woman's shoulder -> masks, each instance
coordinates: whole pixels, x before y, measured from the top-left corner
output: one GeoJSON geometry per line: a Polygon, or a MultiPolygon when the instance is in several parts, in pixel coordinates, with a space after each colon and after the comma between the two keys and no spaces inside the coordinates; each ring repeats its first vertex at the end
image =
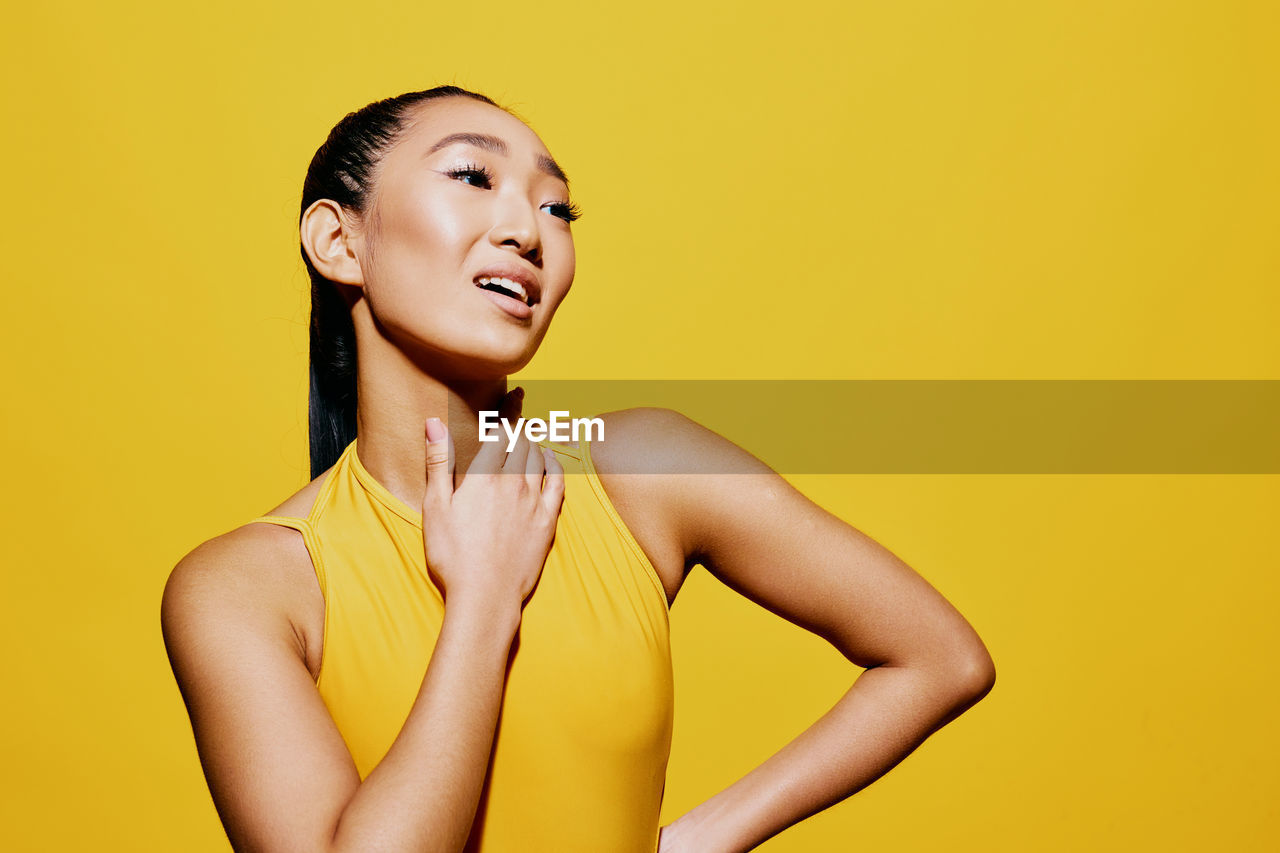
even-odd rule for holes
{"type": "MultiPolygon", "coordinates": [[[[162,626],[167,636],[174,631],[216,631],[219,626],[253,624],[268,632],[274,632],[294,646],[313,671],[318,670],[323,627],[324,600],[304,538],[297,530],[276,524],[249,522],[200,543],[178,561],[168,576],[162,598],[162,626]]],[[[305,520],[329,470],[263,514],[305,520]]]]}
{"type": "MultiPolygon", "coordinates": [[[[255,520],[246,523],[202,544],[189,557],[203,550],[210,556],[197,561],[201,563],[209,561],[231,567],[234,572],[236,567],[248,569],[254,578],[264,583],[279,581],[296,583],[310,579],[314,582],[311,558],[300,532],[289,527],[255,520]]],[[[332,475],[335,465],[326,470],[259,517],[268,516],[307,522],[326,481],[332,475]]]]}
{"type": "Polygon", "coordinates": [[[702,556],[705,528],[716,519],[726,495],[753,489],[764,498],[779,487],[780,476],[759,459],[724,436],[673,409],[658,407],[638,407],[602,413],[604,440],[592,442],[589,452],[601,481],[622,518],[650,557],[672,599],[688,571],[702,556]]]}
{"type": "MultiPolygon", "coordinates": [[[[332,466],[298,490],[290,495],[264,515],[280,516],[304,519],[308,518],[324,483],[334,470],[332,466]]],[[[246,527],[252,527],[256,525],[250,524],[246,527]]]]}
{"type": "Polygon", "coordinates": [[[695,546],[688,539],[680,516],[685,511],[678,491],[683,488],[681,473],[696,471],[707,435],[718,437],[678,411],[659,407],[636,407],[602,413],[597,416],[604,424],[603,437],[591,442],[588,452],[600,482],[620,517],[646,554],[660,577],[669,601],[673,601],[693,562],[695,546]]]}

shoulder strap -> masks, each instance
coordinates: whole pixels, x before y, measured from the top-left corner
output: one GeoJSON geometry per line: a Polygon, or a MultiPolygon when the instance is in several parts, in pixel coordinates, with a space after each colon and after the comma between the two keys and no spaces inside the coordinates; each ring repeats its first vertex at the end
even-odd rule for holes
{"type": "Polygon", "coordinates": [[[292,528],[302,532],[305,536],[310,526],[306,519],[297,518],[285,516],[269,515],[265,515],[252,519],[247,523],[262,522],[275,524],[292,528]]]}
{"type": "Polygon", "coordinates": [[[299,531],[302,535],[323,595],[327,603],[328,597],[328,589],[326,579],[326,572],[317,535],[311,524],[305,519],[283,516],[265,515],[252,519],[247,523],[262,522],[288,527],[299,531]]]}

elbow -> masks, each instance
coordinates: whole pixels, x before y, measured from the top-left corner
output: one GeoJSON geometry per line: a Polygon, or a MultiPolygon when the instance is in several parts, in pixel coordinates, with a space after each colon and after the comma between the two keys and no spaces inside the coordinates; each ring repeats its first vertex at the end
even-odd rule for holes
{"type": "Polygon", "coordinates": [[[938,669],[954,696],[954,701],[963,711],[984,698],[994,687],[996,676],[994,661],[985,644],[972,626],[965,622],[958,627],[953,628],[949,634],[938,638],[939,642],[935,647],[935,661],[945,662],[938,669]]]}
{"type": "Polygon", "coordinates": [[[967,708],[985,697],[994,687],[996,676],[994,662],[984,645],[979,644],[977,648],[960,657],[951,667],[952,677],[958,696],[958,701],[967,708]]]}

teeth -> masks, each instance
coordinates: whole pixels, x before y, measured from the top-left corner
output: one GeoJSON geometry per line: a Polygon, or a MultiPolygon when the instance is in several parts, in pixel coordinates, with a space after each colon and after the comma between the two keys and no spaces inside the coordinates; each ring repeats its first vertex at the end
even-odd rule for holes
{"type": "Polygon", "coordinates": [[[502,277],[481,277],[478,281],[479,285],[494,284],[517,293],[521,299],[527,301],[528,297],[527,291],[521,283],[502,277]]]}

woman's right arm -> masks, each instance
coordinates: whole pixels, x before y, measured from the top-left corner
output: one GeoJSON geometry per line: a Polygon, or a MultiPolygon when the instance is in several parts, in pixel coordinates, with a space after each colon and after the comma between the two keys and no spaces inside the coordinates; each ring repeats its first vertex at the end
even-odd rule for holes
{"type": "Polygon", "coordinates": [[[389,751],[363,782],[305,664],[297,636],[273,595],[269,572],[256,572],[234,545],[212,540],[189,554],[172,573],[162,601],[162,624],[171,662],[189,712],[205,776],[232,846],[239,851],[334,853],[341,851],[459,851],[466,844],[487,769],[512,641],[518,628],[522,603],[532,589],[551,545],[563,493],[563,472],[553,458],[519,443],[503,463],[499,444],[484,445],[455,492],[448,438],[428,443],[428,491],[424,499],[424,537],[432,571],[447,600],[442,626],[415,703],[389,751]]]}

